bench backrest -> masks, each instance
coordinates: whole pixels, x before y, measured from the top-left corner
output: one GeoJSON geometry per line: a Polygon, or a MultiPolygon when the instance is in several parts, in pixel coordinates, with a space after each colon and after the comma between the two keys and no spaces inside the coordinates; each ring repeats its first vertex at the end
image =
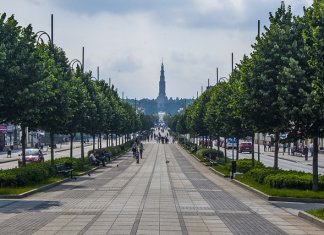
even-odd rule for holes
{"type": "Polygon", "coordinates": [[[65,163],[55,164],[55,167],[57,170],[58,171],[66,169],[71,169],[72,167],[72,163],[67,162],[65,163]]]}

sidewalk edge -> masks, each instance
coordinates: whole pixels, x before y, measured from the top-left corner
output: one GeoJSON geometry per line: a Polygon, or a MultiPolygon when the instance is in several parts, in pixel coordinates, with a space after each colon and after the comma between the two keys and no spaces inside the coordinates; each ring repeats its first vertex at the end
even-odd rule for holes
{"type": "Polygon", "coordinates": [[[260,197],[264,199],[269,201],[270,196],[260,191],[245,184],[237,180],[233,179],[230,181],[237,185],[250,191],[256,194],[260,197]]]}
{"type": "Polygon", "coordinates": [[[323,220],[312,215],[308,213],[303,211],[299,211],[298,216],[299,217],[300,217],[319,226],[323,228],[324,228],[324,220],[323,220]]]}
{"type": "Polygon", "coordinates": [[[227,176],[220,172],[216,170],[212,167],[208,166],[210,167],[208,167],[209,169],[210,170],[214,173],[220,176],[225,178],[229,178],[229,176],[227,176]]]}

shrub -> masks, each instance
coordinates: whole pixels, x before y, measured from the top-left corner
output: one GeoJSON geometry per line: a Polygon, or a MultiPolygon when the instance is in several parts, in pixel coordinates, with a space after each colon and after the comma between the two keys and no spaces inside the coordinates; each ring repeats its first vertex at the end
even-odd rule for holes
{"type": "Polygon", "coordinates": [[[204,157],[209,156],[210,158],[215,160],[217,156],[219,158],[224,158],[224,155],[222,151],[219,151],[219,152],[215,149],[199,148],[201,149],[197,150],[196,155],[199,157],[204,157]]]}
{"type": "Polygon", "coordinates": [[[11,173],[13,172],[9,172],[6,170],[0,170],[0,187],[15,186],[16,186],[16,178],[15,174],[11,173]]]}
{"type": "Polygon", "coordinates": [[[272,168],[268,167],[266,168],[256,168],[252,169],[245,174],[248,177],[252,179],[261,184],[265,183],[264,182],[264,178],[269,175],[272,174],[274,174],[279,171],[272,168]]]}
{"type": "MultiPolygon", "coordinates": [[[[266,184],[273,188],[279,188],[277,189],[284,188],[292,189],[311,190],[312,188],[312,174],[310,173],[299,172],[293,171],[280,171],[275,174],[271,174],[265,177],[264,182],[264,184],[266,184]]],[[[324,176],[319,176],[319,186],[321,189],[324,185],[324,176]]]]}
{"type": "Polygon", "coordinates": [[[28,164],[24,167],[19,168],[15,168],[6,170],[9,174],[15,175],[15,186],[20,186],[33,185],[33,184],[41,182],[49,178],[49,170],[45,164],[28,164]]]}
{"type": "Polygon", "coordinates": [[[265,167],[263,163],[256,161],[254,161],[254,167],[252,167],[252,160],[250,159],[241,159],[237,161],[236,162],[237,172],[245,173],[251,170],[251,169],[258,168],[263,168],[265,167]]]}

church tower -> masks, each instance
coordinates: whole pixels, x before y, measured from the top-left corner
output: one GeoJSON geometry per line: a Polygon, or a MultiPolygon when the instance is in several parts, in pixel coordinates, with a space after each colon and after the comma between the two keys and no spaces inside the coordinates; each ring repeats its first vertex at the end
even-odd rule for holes
{"type": "Polygon", "coordinates": [[[160,74],[159,89],[159,96],[157,98],[157,105],[158,111],[165,111],[165,104],[167,100],[167,98],[165,90],[165,81],[164,68],[163,61],[162,61],[160,74]]]}
{"type": "Polygon", "coordinates": [[[165,83],[164,68],[163,62],[162,62],[160,74],[159,89],[159,97],[166,97],[165,88],[165,83]]]}

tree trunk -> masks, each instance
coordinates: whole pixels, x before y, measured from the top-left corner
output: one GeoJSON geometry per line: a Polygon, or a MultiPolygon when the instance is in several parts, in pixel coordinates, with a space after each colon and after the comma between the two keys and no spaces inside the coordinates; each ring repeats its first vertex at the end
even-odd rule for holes
{"type": "MultiPolygon", "coordinates": [[[[220,150],[220,138],[218,135],[217,140],[217,154],[219,154],[220,150]]],[[[227,160],[227,159],[225,158],[224,160],[226,164],[227,160]]]]}
{"type": "Polygon", "coordinates": [[[278,168],[278,161],[279,145],[279,133],[277,130],[275,133],[275,146],[274,161],[274,169],[277,170],[278,168]]]}
{"type": "Polygon", "coordinates": [[[239,160],[239,138],[237,138],[236,149],[236,160],[239,160]]]}
{"type": "Polygon", "coordinates": [[[110,145],[113,146],[114,146],[113,137],[112,133],[110,136],[110,145]]]}
{"type": "Polygon", "coordinates": [[[118,143],[117,134],[116,135],[115,144],[117,147],[118,143]]]}
{"type": "Polygon", "coordinates": [[[73,156],[73,143],[74,135],[72,134],[70,134],[70,158],[74,157],[73,156]]]}
{"type": "Polygon", "coordinates": [[[121,137],[122,136],[118,135],[118,141],[120,146],[120,144],[121,140],[120,142],[121,137]]]}
{"type": "MultiPolygon", "coordinates": [[[[260,133],[258,133],[258,139],[257,137],[258,145],[258,154],[257,155],[259,163],[260,161],[260,133]]],[[[252,142],[252,149],[254,153],[254,142],[252,142]]],[[[253,138],[254,140],[254,136],[253,134],[253,138]]],[[[253,165],[254,167],[254,162],[253,165]]]]}
{"type": "Polygon", "coordinates": [[[226,142],[227,138],[225,138],[224,141],[225,141],[224,148],[224,153],[226,161],[227,161],[227,143],[226,142]]]}
{"type": "Polygon", "coordinates": [[[109,145],[109,143],[108,140],[109,142],[108,137],[110,135],[106,134],[106,147],[110,146],[109,145]]]}
{"type": "Polygon", "coordinates": [[[84,160],[84,140],[83,133],[80,133],[81,137],[81,158],[83,162],[84,160]]]}
{"type": "MultiPolygon", "coordinates": [[[[255,139],[254,134],[253,132],[252,137],[252,153],[251,151],[252,159],[252,167],[256,166],[255,165],[255,158],[254,143],[255,139]]],[[[258,150],[259,152],[259,149],[258,150]]]]}
{"type": "Polygon", "coordinates": [[[50,137],[51,149],[51,165],[54,166],[54,133],[50,133],[50,137]]]}
{"type": "Polygon", "coordinates": [[[209,139],[208,144],[210,144],[210,148],[212,149],[213,148],[213,144],[211,136],[209,136],[209,139]]]}
{"type": "Polygon", "coordinates": [[[92,138],[93,136],[93,152],[95,149],[95,134],[93,134],[92,138]]]}
{"type": "Polygon", "coordinates": [[[26,127],[22,126],[22,135],[21,139],[22,147],[22,166],[25,166],[26,164],[25,150],[26,148],[26,127]]]}
{"type": "Polygon", "coordinates": [[[319,150],[318,141],[318,137],[315,137],[313,140],[313,176],[312,189],[313,191],[317,191],[319,190],[318,181],[318,148],[319,150]]]}

